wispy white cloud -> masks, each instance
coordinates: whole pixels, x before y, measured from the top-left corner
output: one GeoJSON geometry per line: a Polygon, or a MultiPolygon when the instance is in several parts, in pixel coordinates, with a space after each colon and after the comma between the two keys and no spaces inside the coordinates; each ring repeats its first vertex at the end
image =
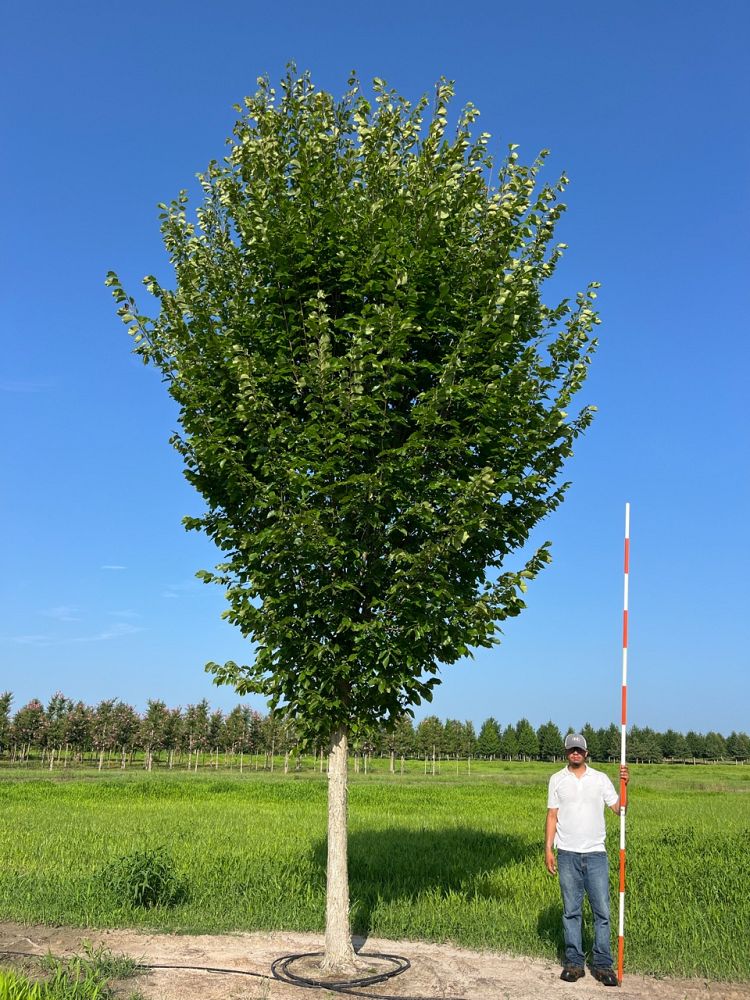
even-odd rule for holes
{"type": "Polygon", "coordinates": [[[15,643],[23,645],[45,646],[54,645],[54,640],[50,637],[45,635],[35,634],[30,634],[28,635],[12,636],[9,640],[15,643]]]}
{"type": "Polygon", "coordinates": [[[62,622],[76,622],[81,620],[78,609],[74,607],[62,605],[40,612],[43,616],[62,622]]]}
{"type": "Polygon", "coordinates": [[[144,631],[142,627],[133,625],[127,622],[116,622],[112,626],[92,635],[78,637],[71,641],[78,642],[95,642],[106,641],[144,631]]]}
{"type": "Polygon", "coordinates": [[[195,579],[191,578],[179,583],[168,585],[166,589],[161,593],[161,598],[172,599],[176,599],[186,593],[195,592],[202,586],[195,579]]]}
{"type": "Polygon", "coordinates": [[[0,379],[0,391],[10,393],[36,393],[46,391],[54,387],[56,383],[54,379],[28,380],[21,379],[15,380],[0,379]]]}
{"type": "Polygon", "coordinates": [[[109,611],[108,614],[113,617],[129,619],[142,617],[140,613],[130,609],[123,609],[121,610],[117,610],[109,611]]]}
{"type": "Polygon", "coordinates": [[[101,570],[108,571],[122,571],[127,569],[127,567],[123,565],[115,564],[105,564],[100,567],[101,570]]]}
{"type": "Polygon", "coordinates": [[[94,634],[67,637],[39,634],[32,634],[13,636],[9,637],[9,641],[22,645],[32,645],[38,647],[48,647],[79,643],[101,642],[124,637],[130,635],[144,631],[143,627],[134,625],[128,622],[116,622],[94,634]]]}

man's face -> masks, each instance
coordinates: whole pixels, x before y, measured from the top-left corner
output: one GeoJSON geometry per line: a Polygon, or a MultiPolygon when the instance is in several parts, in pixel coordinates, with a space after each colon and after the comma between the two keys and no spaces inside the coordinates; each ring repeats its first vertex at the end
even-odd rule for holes
{"type": "Polygon", "coordinates": [[[574,769],[580,768],[584,765],[588,755],[587,752],[578,747],[574,747],[566,751],[566,756],[569,766],[574,769]]]}

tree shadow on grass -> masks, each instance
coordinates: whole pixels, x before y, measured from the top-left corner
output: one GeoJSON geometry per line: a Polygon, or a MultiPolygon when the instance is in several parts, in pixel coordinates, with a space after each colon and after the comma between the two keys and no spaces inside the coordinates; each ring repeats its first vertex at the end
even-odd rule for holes
{"type": "MultiPolygon", "coordinates": [[[[417,830],[400,828],[352,832],[349,837],[349,875],[352,906],[352,927],[357,937],[371,932],[373,913],[377,906],[401,900],[414,899],[426,891],[446,895],[452,892],[493,897],[492,874],[503,867],[519,864],[532,855],[538,854],[538,844],[513,835],[499,835],[467,827],[453,827],[442,829],[417,830]]],[[[326,840],[315,846],[315,861],[325,873],[326,861],[326,840]]]]}

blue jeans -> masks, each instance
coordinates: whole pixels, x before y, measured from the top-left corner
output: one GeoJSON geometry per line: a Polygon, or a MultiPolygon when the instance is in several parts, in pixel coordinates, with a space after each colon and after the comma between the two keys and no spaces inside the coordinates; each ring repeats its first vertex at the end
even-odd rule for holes
{"type": "Polygon", "coordinates": [[[557,864],[563,904],[563,927],[565,947],[565,964],[580,967],[585,965],[582,942],[582,916],[584,892],[588,895],[594,919],[594,941],[592,964],[594,968],[612,968],[609,915],[610,911],[608,867],[608,860],[605,852],[581,853],[557,850],[557,864]]]}

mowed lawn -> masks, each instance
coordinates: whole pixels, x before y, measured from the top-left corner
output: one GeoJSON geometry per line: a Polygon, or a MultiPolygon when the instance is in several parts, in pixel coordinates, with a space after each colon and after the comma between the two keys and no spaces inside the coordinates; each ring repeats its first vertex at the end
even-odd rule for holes
{"type": "MultiPolygon", "coordinates": [[[[315,772],[218,774],[176,772],[71,773],[49,777],[40,771],[17,771],[6,765],[0,772],[0,914],[4,919],[95,927],[134,926],[203,933],[263,929],[320,930],[324,926],[326,777],[315,772]],[[167,849],[185,891],[178,905],[143,910],[124,904],[109,889],[107,869],[120,856],[159,846],[167,849]]],[[[350,864],[353,930],[396,939],[450,940],[460,945],[556,958],[561,946],[559,890],[544,868],[542,847],[547,778],[559,765],[497,762],[473,766],[471,776],[443,763],[440,775],[425,775],[414,762],[406,775],[385,773],[350,774],[350,864]]],[[[750,980],[750,849],[750,766],[701,766],[633,766],[628,826],[627,967],[632,971],[750,980]]],[[[618,818],[608,814],[614,937],[616,933],[618,818]]]]}

